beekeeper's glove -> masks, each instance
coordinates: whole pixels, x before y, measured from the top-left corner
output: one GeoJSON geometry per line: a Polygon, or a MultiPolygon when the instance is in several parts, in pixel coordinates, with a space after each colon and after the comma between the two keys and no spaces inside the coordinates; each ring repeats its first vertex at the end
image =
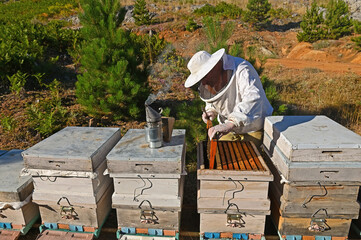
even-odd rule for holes
{"type": "Polygon", "coordinates": [[[215,112],[211,111],[207,112],[203,112],[202,117],[202,121],[203,119],[204,123],[207,123],[207,120],[209,120],[213,121],[215,118],[217,114],[215,112]]]}
{"type": "Polygon", "coordinates": [[[235,124],[229,121],[225,122],[227,123],[217,125],[213,127],[208,130],[208,135],[210,139],[214,139],[213,138],[217,132],[217,138],[218,139],[224,135],[230,132],[234,129],[235,125],[235,124]]]}

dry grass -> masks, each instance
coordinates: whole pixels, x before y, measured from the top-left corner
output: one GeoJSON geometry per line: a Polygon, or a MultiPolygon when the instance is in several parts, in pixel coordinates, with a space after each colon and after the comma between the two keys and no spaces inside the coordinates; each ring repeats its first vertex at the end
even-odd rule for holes
{"type": "Polygon", "coordinates": [[[361,80],[360,76],[353,74],[332,74],[313,69],[293,70],[278,67],[273,69],[267,70],[264,73],[274,80],[280,93],[281,101],[289,105],[290,110],[290,114],[304,115],[308,114],[317,115],[315,114],[325,115],[357,133],[361,135],[361,80]]]}

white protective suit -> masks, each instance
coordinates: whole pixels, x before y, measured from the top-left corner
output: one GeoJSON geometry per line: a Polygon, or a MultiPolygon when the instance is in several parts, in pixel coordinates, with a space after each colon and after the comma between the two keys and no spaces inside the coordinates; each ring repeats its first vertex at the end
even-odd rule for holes
{"type": "Polygon", "coordinates": [[[258,74],[252,65],[244,59],[224,54],[223,58],[223,70],[231,70],[232,75],[227,85],[215,95],[205,99],[206,94],[202,94],[200,90],[200,97],[207,104],[205,109],[207,112],[212,111],[218,113],[218,121],[221,123],[225,123],[230,120],[236,127],[231,131],[240,134],[261,130],[263,128],[265,116],[271,116],[273,109],[266,96],[258,74]]]}

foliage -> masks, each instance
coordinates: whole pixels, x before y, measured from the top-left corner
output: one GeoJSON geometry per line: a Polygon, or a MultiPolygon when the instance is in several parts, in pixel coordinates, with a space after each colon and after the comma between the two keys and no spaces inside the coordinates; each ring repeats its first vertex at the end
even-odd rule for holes
{"type": "Polygon", "coordinates": [[[271,4],[267,1],[269,0],[249,0],[247,6],[248,11],[245,12],[244,16],[244,20],[255,26],[257,28],[261,27],[262,25],[267,24],[270,20],[270,16],[271,4]]]}
{"type": "Polygon", "coordinates": [[[26,115],[31,128],[37,131],[41,136],[46,137],[59,130],[65,126],[70,117],[70,114],[66,108],[62,106],[61,102],[61,98],[59,94],[60,86],[60,82],[55,79],[52,83],[48,84],[44,84],[50,91],[50,96],[40,99],[34,103],[27,106],[27,110],[26,115]]]}
{"type": "Polygon", "coordinates": [[[11,116],[6,116],[2,114],[0,117],[0,122],[2,129],[6,132],[11,132],[15,130],[17,125],[16,122],[16,120],[11,116]]]}
{"type": "Polygon", "coordinates": [[[261,78],[261,81],[266,94],[266,96],[269,101],[274,109],[273,114],[274,115],[281,115],[285,114],[287,110],[287,106],[285,104],[281,104],[279,103],[280,99],[280,97],[275,85],[273,81],[270,80],[267,76],[263,75],[261,78]]]}
{"type": "Polygon", "coordinates": [[[189,18],[187,23],[186,26],[186,30],[190,32],[192,32],[201,27],[195,22],[193,18],[189,18]]]}
{"type": "Polygon", "coordinates": [[[326,12],[324,17],[316,1],[312,2],[311,9],[307,10],[307,11],[302,20],[301,25],[302,32],[298,33],[297,37],[299,41],[314,42],[318,40],[327,39],[338,39],[343,36],[348,35],[351,33],[352,22],[351,22],[347,3],[341,0],[330,0],[326,8],[326,12]]]}
{"type": "Polygon", "coordinates": [[[206,36],[208,45],[209,47],[210,53],[213,53],[221,48],[226,48],[224,49],[228,50],[228,46],[227,41],[230,37],[231,36],[234,29],[234,23],[232,22],[227,21],[223,27],[222,29],[222,27],[218,17],[206,17],[203,19],[204,27],[203,29],[206,36]]]}
{"type": "Polygon", "coordinates": [[[350,15],[348,7],[348,4],[342,0],[330,0],[327,6],[327,9],[325,17],[325,24],[327,27],[327,37],[330,39],[338,39],[343,36],[351,34],[351,31],[352,23],[350,19],[350,15]]]}
{"type": "Polygon", "coordinates": [[[62,22],[57,21],[53,21],[45,25],[39,23],[35,24],[29,22],[22,21],[0,25],[0,81],[5,89],[9,87],[10,84],[9,79],[15,80],[13,76],[20,71],[23,74],[29,75],[26,79],[25,87],[32,89],[38,86],[34,74],[48,72],[54,67],[50,60],[55,59],[58,54],[67,52],[68,48],[74,48],[76,43],[80,36],[78,32],[73,30],[63,28],[62,22]]]}
{"type": "Polygon", "coordinates": [[[361,36],[357,36],[359,37],[354,37],[350,39],[354,42],[355,42],[356,48],[358,51],[361,51],[361,36]]]}
{"type": "Polygon", "coordinates": [[[284,19],[288,18],[292,16],[292,13],[290,9],[278,8],[274,9],[276,8],[271,8],[269,12],[270,17],[273,19],[284,19]]]}
{"type": "Polygon", "coordinates": [[[151,17],[149,11],[146,7],[146,1],[144,0],[136,0],[134,5],[133,16],[135,20],[135,24],[139,26],[142,25],[147,25],[151,24],[151,17]]]}
{"type": "Polygon", "coordinates": [[[202,16],[217,16],[226,18],[231,19],[236,19],[240,17],[242,13],[242,9],[240,8],[236,5],[227,3],[222,1],[223,2],[221,2],[215,6],[209,5],[211,4],[206,4],[202,7],[194,11],[194,14],[202,16]]]}
{"type": "Polygon", "coordinates": [[[124,29],[118,28],[124,18],[125,12],[124,8],[120,8],[119,1],[113,0],[82,0],[82,6],[84,10],[84,14],[80,16],[83,25],[82,32],[84,39],[81,45],[80,52],[81,73],[76,84],[76,94],[79,102],[87,113],[94,117],[99,118],[103,116],[107,116],[116,119],[126,119],[139,117],[144,110],[144,102],[148,95],[149,91],[146,84],[147,79],[147,75],[144,69],[140,67],[143,62],[141,48],[138,37],[134,34],[124,29]]]}
{"type": "Polygon", "coordinates": [[[140,35],[136,38],[135,39],[138,44],[139,44],[140,48],[140,50],[144,65],[147,66],[150,64],[154,63],[154,62],[158,56],[163,50],[167,44],[167,43],[164,39],[159,37],[159,34],[147,34],[143,35],[140,35]]]}
{"type": "Polygon", "coordinates": [[[12,1],[5,4],[0,4],[0,24],[6,24],[11,23],[19,21],[29,21],[37,17],[48,15],[53,16],[58,14],[63,16],[67,16],[68,14],[72,14],[74,9],[77,9],[77,0],[43,0],[39,1],[31,0],[22,0],[20,1],[12,1]],[[67,8],[67,12],[63,11],[67,8]]]}
{"type": "Polygon", "coordinates": [[[361,21],[356,20],[352,20],[353,28],[354,33],[359,34],[361,33],[361,21]]]}

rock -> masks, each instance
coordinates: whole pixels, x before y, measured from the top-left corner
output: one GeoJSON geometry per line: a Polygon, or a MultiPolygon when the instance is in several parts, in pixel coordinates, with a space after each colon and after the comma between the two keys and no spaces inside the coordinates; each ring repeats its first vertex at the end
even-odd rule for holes
{"type": "Polygon", "coordinates": [[[261,52],[264,56],[269,57],[274,56],[274,53],[271,51],[262,46],[261,45],[260,50],[261,52]]]}
{"type": "Polygon", "coordinates": [[[124,20],[123,22],[128,23],[134,23],[135,21],[135,19],[133,17],[133,11],[134,7],[132,6],[125,6],[125,10],[127,11],[125,15],[124,20]]]}

